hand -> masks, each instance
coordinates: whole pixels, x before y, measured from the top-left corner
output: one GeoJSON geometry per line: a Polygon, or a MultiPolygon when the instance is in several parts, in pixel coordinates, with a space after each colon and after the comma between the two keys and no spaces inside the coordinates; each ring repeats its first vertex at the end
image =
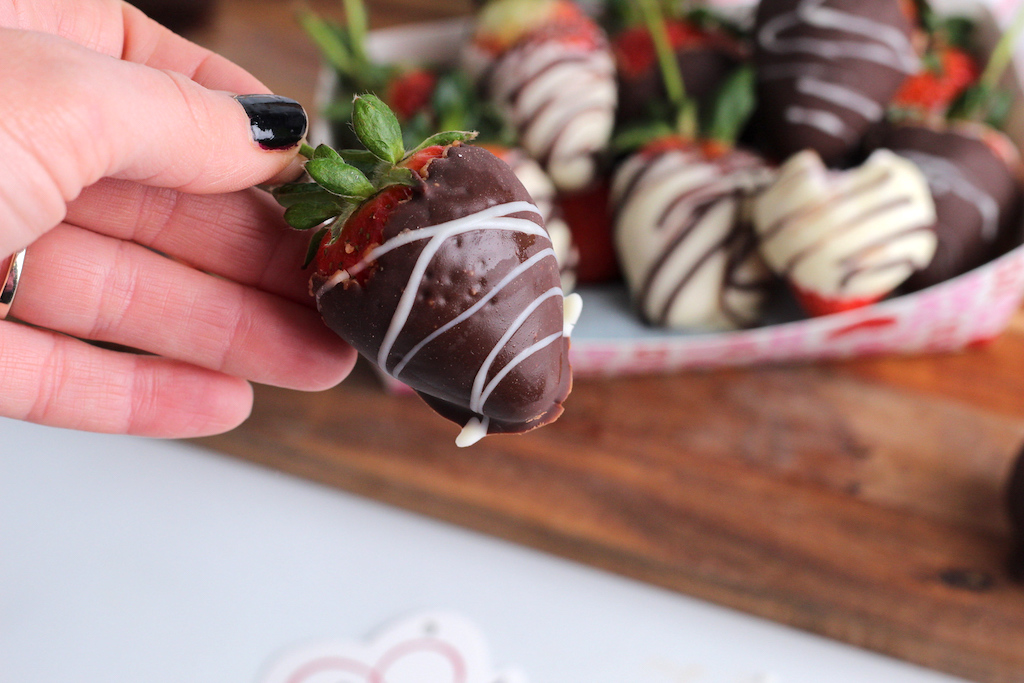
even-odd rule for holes
{"type": "Polygon", "coordinates": [[[256,145],[249,114],[232,93],[267,93],[266,88],[241,68],[173,34],[120,0],[0,0],[0,259],[28,246],[22,278],[8,319],[0,322],[0,415],[77,429],[174,437],[197,436],[231,429],[248,416],[252,401],[251,381],[312,391],[333,386],[349,373],[356,355],[318,320],[301,269],[307,236],[287,230],[274,203],[251,186],[296,171],[297,144],[305,129],[305,115],[295,102],[278,100],[265,108],[280,129],[256,145]],[[111,350],[111,344],[141,350],[146,354],[111,350]]]}

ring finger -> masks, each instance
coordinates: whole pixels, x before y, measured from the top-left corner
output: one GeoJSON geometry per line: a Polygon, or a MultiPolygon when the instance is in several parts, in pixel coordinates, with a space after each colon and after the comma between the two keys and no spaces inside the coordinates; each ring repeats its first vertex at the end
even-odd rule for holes
{"type": "Polygon", "coordinates": [[[63,223],[37,240],[30,248],[10,315],[28,323],[84,339],[116,343],[265,384],[300,389],[323,389],[334,385],[346,375],[354,359],[354,352],[321,324],[315,310],[294,301],[201,272],[137,245],[63,223]]]}

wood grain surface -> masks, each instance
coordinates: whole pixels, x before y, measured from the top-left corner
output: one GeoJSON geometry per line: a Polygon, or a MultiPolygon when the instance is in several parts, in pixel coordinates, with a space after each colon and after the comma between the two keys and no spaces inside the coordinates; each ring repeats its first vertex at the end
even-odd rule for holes
{"type": "MultiPolygon", "coordinates": [[[[228,454],[644,581],[967,678],[987,682],[1024,681],[1024,587],[1011,583],[1004,568],[1009,536],[1002,493],[1008,471],[1024,440],[1024,314],[1018,314],[1006,334],[986,348],[942,357],[885,359],[627,379],[578,381],[560,422],[524,437],[490,437],[469,450],[454,447],[457,428],[434,415],[416,397],[387,395],[364,366],[337,389],[312,395],[258,386],[254,416],[240,429],[199,443],[228,454]]],[[[275,91],[311,103],[318,57],[292,22],[293,4],[271,0],[223,0],[212,24],[190,36],[247,67],[275,91]]],[[[392,0],[370,3],[376,26],[466,13],[470,1],[392,0]]],[[[325,12],[337,11],[334,2],[311,2],[325,12]]]]}

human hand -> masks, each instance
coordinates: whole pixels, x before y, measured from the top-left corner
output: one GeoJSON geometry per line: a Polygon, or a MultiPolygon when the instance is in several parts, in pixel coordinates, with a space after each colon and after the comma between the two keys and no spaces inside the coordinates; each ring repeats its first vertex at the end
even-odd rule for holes
{"type": "Polygon", "coordinates": [[[241,68],[173,34],[119,0],[40,0],[30,3],[0,0],[0,229],[0,270],[13,252],[29,247],[10,317],[0,323],[0,415],[75,429],[175,437],[197,436],[231,429],[251,411],[252,391],[247,380],[305,390],[325,389],[346,377],[356,353],[322,325],[309,297],[302,263],[306,236],[286,230],[275,203],[250,186],[296,171],[297,144],[305,129],[305,115],[295,102],[278,100],[263,108],[278,131],[255,144],[249,115],[231,93],[266,93],[266,88],[241,68]],[[82,339],[148,351],[143,355],[101,348],[82,339]]]}

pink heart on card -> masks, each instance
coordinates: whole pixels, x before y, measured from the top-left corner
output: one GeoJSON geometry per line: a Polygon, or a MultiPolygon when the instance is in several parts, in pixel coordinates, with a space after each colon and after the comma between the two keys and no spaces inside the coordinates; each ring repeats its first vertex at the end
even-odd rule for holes
{"type": "Polygon", "coordinates": [[[340,683],[398,683],[410,680],[409,675],[416,674],[416,680],[432,683],[466,683],[466,664],[458,650],[448,643],[434,638],[425,637],[400,643],[383,653],[373,664],[348,656],[326,656],[309,661],[297,669],[289,678],[287,683],[319,683],[317,678],[322,675],[340,683]],[[340,673],[347,677],[340,680],[334,677],[340,673]]]}
{"type": "Polygon", "coordinates": [[[515,669],[497,672],[492,666],[486,640],[475,624],[456,614],[440,612],[416,615],[394,623],[364,641],[332,640],[306,644],[283,652],[271,662],[260,679],[260,683],[525,683],[526,679],[515,669]]]}

